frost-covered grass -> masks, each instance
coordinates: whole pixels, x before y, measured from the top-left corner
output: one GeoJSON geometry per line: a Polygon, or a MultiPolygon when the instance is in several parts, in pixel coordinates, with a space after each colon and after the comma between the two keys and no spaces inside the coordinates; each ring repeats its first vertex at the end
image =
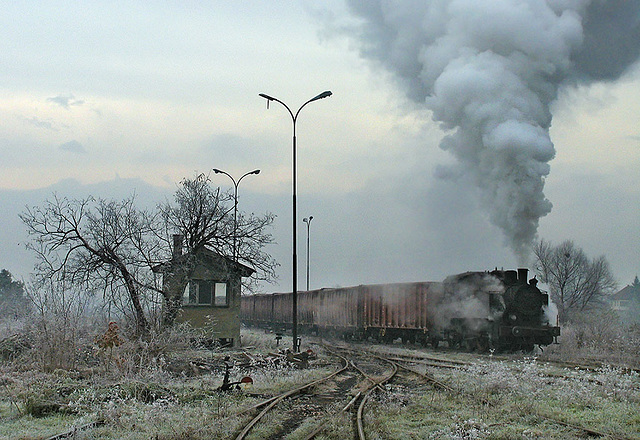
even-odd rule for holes
{"type": "Polygon", "coordinates": [[[42,439],[96,421],[104,421],[102,425],[77,432],[74,438],[129,439],[229,439],[247,417],[242,411],[271,395],[287,390],[327,373],[327,368],[299,370],[267,353],[277,351],[274,338],[255,333],[251,337],[254,341],[263,340],[259,347],[252,350],[260,366],[250,366],[239,350],[209,350],[193,348],[184,343],[174,342],[175,338],[154,340],[144,346],[126,343],[114,349],[111,364],[107,367],[105,358],[97,351],[89,350],[77,364],[78,369],[46,371],[37,369],[38,364],[19,359],[0,363],[0,439],[42,439]],[[228,355],[234,366],[231,370],[230,380],[238,380],[245,375],[253,377],[254,385],[246,389],[227,392],[217,391],[224,374],[224,360],[228,355]],[[203,367],[194,367],[192,360],[203,367]]]}
{"type": "MultiPolygon", "coordinates": [[[[110,366],[104,353],[82,346],[74,368],[50,370],[30,361],[28,352],[14,360],[0,360],[0,439],[42,439],[97,420],[105,421],[103,425],[76,432],[74,439],[229,439],[250,416],[242,411],[271,396],[326,374],[334,368],[329,365],[300,370],[269,354],[290,347],[287,337],[277,344],[274,334],[258,330],[243,329],[243,345],[259,366],[254,365],[238,350],[207,350],[190,346],[177,334],[161,336],[145,344],[129,342],[114,349],[110,366]],[[222,384],[224,356],[230,356],[235,365],[231,372],[232,381],[250,374],[255,384],[247,390],[222,393],[215,390],[222,384]],[[188,360],[197,360],[200,367],[190,364],[188,360]]],[[[608,365],[592,370],[562,368],[539,357],[512,356],[498,360],[466,354],[455,354],[456,358],[474,362],[460,370],[423,367],[439,379],[461,391],[452,396],[416,379],[387,385],[387,392],[378,392],[366,411],[365,422],[371,439],[579,439],[583,433],[555,423],[551,418],[631,438],[640,438],[640,378],[638,372],[608,365]]],[[[339,414],[330,419],[319,439],[344,439],[353,437],[351,414],[339,414]]],[[[255,439],[271,437],[290,416],[285,413],[290,406],[285,403],[250,435],[255,439]]],[[[299,439],[316,425],[311,421],[303,421],[299,429],[286,438],[299,439]]],[[[397,354],[408,353],[420,355],[420,347],[409,350],[396,344],[389,349],[397,354]]],[[[314,347],[305,338],[303,348],[314,347]]],[[[452,357],[440,351],[439,356],[452,357]]]]}
{"type": "Polygon", "coordinates": [[[516,361],[482,361],[460,370],[431,370],[441,380],[461,391],[455,396],[432,389],[389,389],[387,394],[378,396],[378,402],[367,417],[371,428],[377,431],[380,438],[413,439],[575,439],[584,437],[582,432],[557,424],[553,419],[607,433],[616,434],[630,438],[640,438],[640,376],[636,373],[612,367],[603,367],[595,371],[559,369],[530,357],[516,361]]]}
{"type": "Polygon", "coordinates": [[[574,322],[562,326],[558,344],[546,347],[541,357],[547,359],[567,362],[607,364],[607,363],[637,368],[640,363],[640,325],[636,324],[631,326],[622,324],[616,315],[606,310],[599,310],[577,316],[574,322]]]}

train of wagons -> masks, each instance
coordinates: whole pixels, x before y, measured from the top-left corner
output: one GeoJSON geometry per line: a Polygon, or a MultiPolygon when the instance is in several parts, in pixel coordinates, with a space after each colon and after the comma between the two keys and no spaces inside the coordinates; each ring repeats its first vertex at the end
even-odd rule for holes
{"type": "MultiPolygon", "coordinates": [[[[557,341],[560,329],[549,315],[549,296],[537,287],[537,279],[527,280],[528,270],[523,268],[516,270],[497,270],[482,272],[468,272],[451,276],[440,282],[417,282],[340,287],[298,292],[298,331],[329,337],[390,342],[398,340],[437,347],[443,342],[450,347],[467,350],[531,351],[535,346],[545,346],[557,341]]],[[[292,328],[292,293],[276,293],[243,296],[241,307],[241,319],[247,325],[269,328],[277,333],[292,328]]]]}

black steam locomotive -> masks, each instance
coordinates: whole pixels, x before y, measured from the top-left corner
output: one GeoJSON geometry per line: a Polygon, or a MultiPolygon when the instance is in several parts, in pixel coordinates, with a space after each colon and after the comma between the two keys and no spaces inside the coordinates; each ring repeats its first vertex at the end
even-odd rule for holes
{"type": "Polygon", "coordinates": [[[545,346],[554,342],[560,333],[559,327],[553,325],[553,318],[549,312],[549,297],[537,287],[537,282],[535,278],[527,281],[528,269],[521,268],[517,270],[496,270],[489,272],[470,272],[450,277],[444,281],[444,300],[442,304],[446,324],[440,327],[442,339],[448,341],[449,345],[467,348],[477,348],[483,350],[494,348],[505,351],[513,351],[518,350],[531,351],[535,345],[545,346]],[[465,304],[474,300],[484,305],[479,308],[480,312],[473,315],[466,312],[465,304]],[[458,305],[452,312],[446,304],[458,305]]]}
{"type": "MultiPolygon", "coordinates": [[[[442,282],[426,282],[365,285],[298,292],[298,326],[300,331],[359,340],[372,339],[387,342],[400,338],[405,342],[428,344],[437,347],[442,341],[455,348],[484,351],[494,349],[505,351],[532,350],[535,345],[543,346],[551,344],[559,334],[559,327],[554,326],[546,314],[550,298],[536,286],[535,278],[527,282],[527,269],[505,271],[496,269],[490,272],[468,272],[448,277],[442,282]]],[[[292,326],[292,293],[243,296],[241,316],[247,325],[265,326],[277,330],[285,330],[292,326]]]]}

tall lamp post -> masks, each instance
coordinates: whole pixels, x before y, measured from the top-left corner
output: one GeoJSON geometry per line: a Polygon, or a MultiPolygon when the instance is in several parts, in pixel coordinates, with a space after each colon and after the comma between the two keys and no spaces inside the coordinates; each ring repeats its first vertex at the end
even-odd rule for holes
{"type": "Polygon", "coordinates": [[[236,181],[230,174],[225,171],[218,169],[213,169],[214,173],[227,175],[232,181],[234,186],[234,219],[233,242],[233,258],[234,262],[237,262],[237,249],[236,245],[237,237],[237,218],[238,196],[238,187],[240,183],[243,178],[249,175],[255,174],[256,175],[260,173],[260,170],[258,169],[248,172],[243,175],[236,181]]]}
{"type": "Polygon", "coordinates": [[[310,226],[312,219],[313,221],[313,216],[309,216],[308,218],[303,218],[303,222],[307,224],[307,247],[306,270],[306,290],[309,291],[309,283],[310,275],[309,277],[310,257],[310,226]]]}
{"type": "Polygon", "coordinates": [[[292,237],[293,245],[292,257],[293,261],[292,266],[293,273],[292,306],[292,323],[293,351],[298,352],[299,348],[297,330],[297,294],[298,290],[297,281],[297,224],[296,185],[296,124],[298,116],[303,107],[314,101],[326,98],[332,95],[332,91],[325,91],[320,94],[306,101],[295,113],[282,101],[269,95],[261,93],[259,95],[267,100],[267,109],[271,101],[277,102],[286,108],[292,118],[293,126],[293,131],[292,154],[293,158],[292,173],[292,220],[293,226],[292,237]]]}

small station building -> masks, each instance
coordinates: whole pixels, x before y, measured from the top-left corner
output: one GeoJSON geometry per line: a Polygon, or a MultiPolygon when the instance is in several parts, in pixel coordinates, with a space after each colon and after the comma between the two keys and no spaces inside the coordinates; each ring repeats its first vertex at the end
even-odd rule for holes
{"type": "Polygon", "coordinates": [[[174,239],[174,248],[171,260],[154,267],[153,272],[163,274],[163,288],[172,298],[181,298],[180,310],[175,319],[176,323],[188,323],[193,327],[202,330],[206,339],[215,340],[227,346],[236,346],[240,344],[240,316],[242,278],[251,276],[255,271],[251,268],[205,248],[193,253],[182,254],[182,236],[176,235],[174,239]]]}

